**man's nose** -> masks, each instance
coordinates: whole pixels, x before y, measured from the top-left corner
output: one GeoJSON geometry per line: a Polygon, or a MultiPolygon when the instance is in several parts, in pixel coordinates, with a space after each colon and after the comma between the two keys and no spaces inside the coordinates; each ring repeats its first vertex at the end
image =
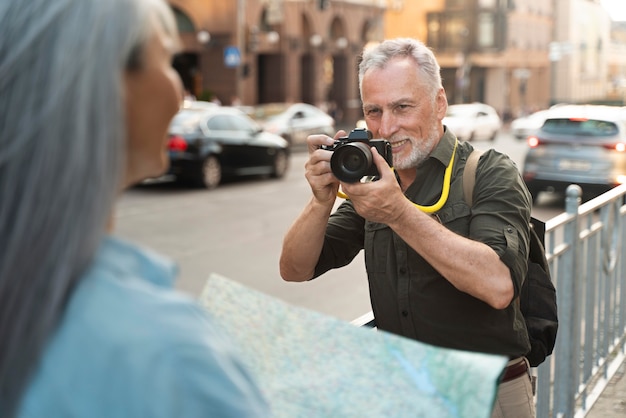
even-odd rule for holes
{"type": "Polygon", "coordinates": [[[395,118],[392,113],[388,112],[384,112],[381,117],[378,132],[380,137],[388,139],[394,134],[397,129],[397,122],[395,118]]]}

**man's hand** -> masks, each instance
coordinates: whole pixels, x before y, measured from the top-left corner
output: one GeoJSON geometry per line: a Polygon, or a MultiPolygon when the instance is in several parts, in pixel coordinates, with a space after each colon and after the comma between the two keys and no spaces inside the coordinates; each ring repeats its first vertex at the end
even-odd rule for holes
{"type": "Polygon", "coordinates": [[[398,218],[407,207],[412,205],[410,201],[404,196],[393,171],[389,166],[387,162],[378,152],[376,148],[372,147],[371,150],[374,162],[381,177],[376,181],[364,183],[341,183],[342,190],[346,193],[353,203],[358,214],[370,221],[384,223],[388,224],[392,221],[398,218]]]}
{"type": "Polygon", "coordinates": [[[323,204],[334,204],[336,197],[339,187],[339,182],[332,173],[330,166],[330,160],[332,156],[331,151],[321,149],[321,146],[332,146],[337,138],[347,135],[345,131],[341,130],[335,134],[335,139],[329,137],[325,135],[310,135],[307,139],[309,158],[305,164],[305,176],[310,186],[316,201],[323,204]]]}

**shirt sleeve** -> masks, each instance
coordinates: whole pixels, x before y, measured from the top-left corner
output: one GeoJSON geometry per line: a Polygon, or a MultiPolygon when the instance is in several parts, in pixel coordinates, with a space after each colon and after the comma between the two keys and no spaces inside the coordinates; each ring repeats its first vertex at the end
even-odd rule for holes
{"type": "Polygon", "coordinates": [[[349,264],[363,248],[364,244],[364,230],[365,220],[361,216],[357,214],[351,202],[346,199],[330,217],[326,230],[323,248],[315,270],[314,278],[319,276],[330,269],[342,267],[349,264]]]}
{"type": "Polygon", "coordinates": [[[512,160],[506,155],[490,150],[482,155],[477,168],[474,201],[472,208],[472,219],[470,227],[470,237],[486,244],[493,248],[503,262],[509,267],[514,284],[515,296],[519,295],[520,290],[527,271],[527,262],[529,247],[529,225],[532,205],[530,195],[517,168],[512,160]]]}
{"type": "Polygon", "coordinates": [[[231,418],[254,417],[267,417],[271,415],[268,405],[256,383],[244,365],[236,356],[236,351],[227,338],[218,331],[217,327],[209,325],[194,339],[187,340],[162,352],[154,359],[150,373],[144,380],[147,384],[144,388],[145,397],[143,406],[138,409],[148,410],[143,416],[168,418],[175,417],[216,417],[231,418]]]}

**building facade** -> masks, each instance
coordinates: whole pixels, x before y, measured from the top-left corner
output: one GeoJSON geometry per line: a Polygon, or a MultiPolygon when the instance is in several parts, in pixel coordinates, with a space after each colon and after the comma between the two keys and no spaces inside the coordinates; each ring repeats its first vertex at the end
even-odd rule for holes
{"type": "Polygon", "coordinates": [[[549,46],[552,39],[553,19],[552,2],[543,0],[443,0],[424,2],[389,0],[389,8],[385,20],[385,37],[412,36],[423,41],[434,50],[442,69],[442,76],[449,103],[482,102],[492,105],[504,116],[516,116],[534,109],[547,107],[550,101],[550,75],[549,46]],[[411,16],[411,25],[406,24],[407,16],[411,16]]]}
{"type": "Polygon", "coordinates": [[[369,42],[382,40],[384,3],[379,0],[235,0],[226,2],[221,0],[168,0],[176,14],[183,43],[183,53],[175,64],[187,89],[199,98],[216,99],[225,104],[236,102],[246,105],[275,102],[306,102],[322,107],[331,104],[336,107],[343,120],[356,121],[361,113],[356,67],[358,58],[364,46],[369,42]]]}
{"type": "Polygon", "coordinates": [[[516,117],[561,102],[575,103],[616,99],[622,100],[626,95],[626,66],[621,56],[625,46],[624,40],[615,37],[618,32],[598,0],[230,0],[168,0],[176,14],[183,43],[183,52],[175,63],[187,89],[201,99],[217,98],[224,104],[240,103],[246,105],[274,102],[307,102],[323,108],[328,105],[336,106],[342,122],[353,123],[361,117],[356,66],[363,47],[368,43],[399,36],[408,36],[422,40],[433,49],[441,65],[443,82],[450,103],[479,101],[492,105],[505,117],[516,117]]]}

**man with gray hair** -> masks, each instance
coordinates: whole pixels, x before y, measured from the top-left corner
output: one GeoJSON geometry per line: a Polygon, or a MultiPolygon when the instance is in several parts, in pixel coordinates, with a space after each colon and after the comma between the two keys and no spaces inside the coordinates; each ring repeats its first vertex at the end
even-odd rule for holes
{"type": "MultiPolygon", "coordinates": [[[[503,355],[510,359],[499,386],[493,417],[535,417],[534,403],[526,353],[530,347],[524,320],[516,302],[527,268],[531,199],[515,165],[508,157],[493,150],[486,151],[479,159],[471,208],[463,196],[462,178],[466,162],[473,149],[470,143],[461,142],[442,123],[448,104],[441,80],[439,66],[431,50],[419,41],[403,38],[385,41],[365,51],[359,67],[359,83],[365,120],[374,138],[390,141],[395,174],[375,148],[371,148],[373,161],[379,174],[376,181],[339,182],[331,167],[334,139],[324,135],[311,135],[307,140],[310,153],[305,174],[313,196],[285,235],[280,261],[281,276],[288,281],[307,281],[331,269],[347,265],[364,249],[373,312],[379,329],[441,347],[503,355]],[[348,199],[333,212],[337,194],[348,199]]],[[[335,139],[347,135],[340,130],[335,139]]]]}

